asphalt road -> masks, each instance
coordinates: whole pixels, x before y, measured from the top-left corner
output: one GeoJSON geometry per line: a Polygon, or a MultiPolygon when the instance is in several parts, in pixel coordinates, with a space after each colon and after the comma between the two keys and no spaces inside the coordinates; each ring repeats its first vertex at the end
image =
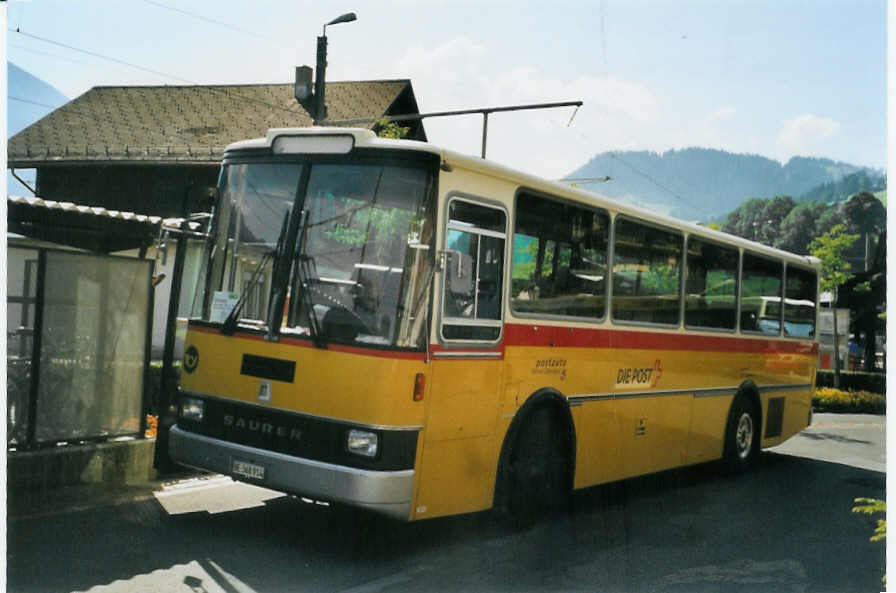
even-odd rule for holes
{"type": "Polygon", "coordinates": [[[345,593],[453,591],[763,592],[879,592],[884,563],[884,545],[869,542],[873,520],[850,512],[855,497],[884,497],[885,475],[871,467],[856,467],[883,462],[883,417],[817,415],[812,428],[774,451],[765,452],[759,470],[737,478],[725,477],[712,465],[663,473],[577,493],[572,514],[547,518],[524,530],[500,525],[487,513],[404,524],[356,512],[314,504],[218,477],[177,484],[149,499],[117,505],[17,517],[8,522],[8,590],[12,592],[236,592],[327,591],[345,593]],[[805,457],[807,450],[821,459],[805,457]]]}

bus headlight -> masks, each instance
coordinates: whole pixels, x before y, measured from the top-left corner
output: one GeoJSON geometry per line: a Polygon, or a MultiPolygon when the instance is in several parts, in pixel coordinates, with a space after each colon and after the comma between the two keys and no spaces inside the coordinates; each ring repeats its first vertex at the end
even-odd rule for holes
{"type": "Polygon", "coordinates": [[[378,439],[377,434],[367,431],[352,429],[347,433],[347,448],[349,452],[366,457],[375,457],[378,449],[378,439]]]}
{"type": "Polygon", "coordinates": [[[185,397],[181,399],[180,414],[181,418],[197,422],[201,422],[204,418],[204,400],[190,397],[185,397]]]}

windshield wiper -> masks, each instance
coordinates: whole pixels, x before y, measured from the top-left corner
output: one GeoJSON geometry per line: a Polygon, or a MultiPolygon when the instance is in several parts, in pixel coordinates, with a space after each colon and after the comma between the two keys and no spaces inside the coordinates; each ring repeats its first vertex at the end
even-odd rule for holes
{"type": "Polygon", "coordinates": [[[277,250],[273,250],[265,253],[261,261],[255,270],[248,284],[226,319],[221,326],[220,333],[226,335],[231,335],[236,331],[238,317],[244,305],[248,295],[253,291],[262,273],[268,262],[272,260],[277,250]]]}
{"type": "Polygon", "coordinates": [[[254,290],[259,280],[262,276],[262,272],[268,263],[275,258],[281,259],[289,217],[287,213],[283,220],[275,249],[271,251],[265,252],[261,261],[254,271],[252,277],[240,296],[238,302],[236,303],[221,327],[220,333],[224,335],[233,335],[236,329],[239,315],[244,305],[248,295],[254,290]]]}

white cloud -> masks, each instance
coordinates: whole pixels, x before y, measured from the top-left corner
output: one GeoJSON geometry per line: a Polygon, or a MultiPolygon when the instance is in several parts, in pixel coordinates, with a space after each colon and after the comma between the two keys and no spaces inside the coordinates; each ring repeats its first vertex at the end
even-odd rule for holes
{"type": "Polygon", "coordinates": [[[397,63],[395,71],[402,77],[407,76],[412,80],[421,108],[425,111],[436,111],[467,107],[471,105],[455,103],[465,97],[476,96],[473,90],[484,85],[482,59],[485,52],[483,47],[467,38],[459,36],[433,48],[418,46],[409,48],[397,63]]]}
{"type": "Polygon", "coordinates": [[[827,153],[828,146],[825,141],[835,135],[841,127],[840,123],[832,119],[811,114],[803,114],[785,122],[777,137],[777,149],[779,156],[783,161],[794,155],[819,155],[827,153]]]}
{"type": "MultiPolygon", "coordinates": [[[[420,108],[422,112],[481,107],[582,100],[584,105],[576,114],[573,124],[567,127],[573,108],[524,111],[492,114],[488,121],[488,158],[550,178],[562,177],[602,150],[625,148],[644,148],[646,141],[659,126],[661,111],[659,102],[647,87],[637,82],[609,76],[578,76],[568,81],[530,67],[504,68],[493,60],[487,48],[464,37],[458,37],[432,47],[410,48],[398,62],[396,71],[412,80],[420,108]]],[[[479,154],[481,147],[482,115],[462,117],[434,118],[424,121],[431,142],[466,153],[479,154]]]]}
{"type": "Polygon", "coordinates": [[[707,116],[706,121],[709,125],[714,123],[729,119],[735,115],[737,111],[733,106],[725,106],[717,109],[712,112],[707,116]]]}

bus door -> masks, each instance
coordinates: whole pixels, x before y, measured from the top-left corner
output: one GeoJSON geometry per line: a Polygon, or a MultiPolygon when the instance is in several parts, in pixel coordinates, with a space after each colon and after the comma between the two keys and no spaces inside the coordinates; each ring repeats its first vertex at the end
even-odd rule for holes
{"type": "Polygon", "coordinates": [[[428,393],[428,408],[415,517],[422,518],[488,508],[492,503],[497,455],[494,443],[496,425],[500,414],[499,397],[503,374],[502,322],[505,249],[506,212],[501,208],[458,197],[449,199],[442,252],[439,309],[437,317],[438,346],[433,346],[428,393]]]}

